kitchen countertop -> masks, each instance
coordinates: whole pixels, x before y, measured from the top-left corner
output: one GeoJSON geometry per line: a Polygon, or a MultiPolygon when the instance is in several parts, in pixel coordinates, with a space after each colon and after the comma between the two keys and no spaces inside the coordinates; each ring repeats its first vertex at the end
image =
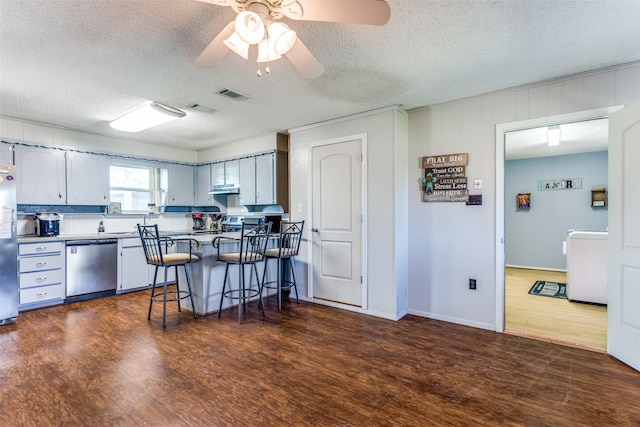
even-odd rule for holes
{"type": "MultiPolygon", "coordinates": [[[[46,237],[42,237],[34,235],[28,235],[18,236],[17,241],[19,243],[27,243],[53,241],[83,240],[116,238],[139,238],[139,234],[136,230],[131,232],[106,232],[86,234],[62,235],[46,237]]],[[[188,236],[190,237],[201,236],[205,239],[213,240],[215,236],[221,235],[221,233],[195,233],[191,230],[168,230],[166,231],[160,231],[160,236],[188,236]]],[[[226,235],[230,235],[232,233],[223,233],[226,235]]]]}

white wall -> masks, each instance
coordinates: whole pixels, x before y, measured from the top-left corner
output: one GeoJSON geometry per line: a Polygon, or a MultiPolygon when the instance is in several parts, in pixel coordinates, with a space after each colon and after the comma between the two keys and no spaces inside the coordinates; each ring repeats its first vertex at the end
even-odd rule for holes
{"type": "Polygon", "coordinates": [[[640,65],[634,64],[501,92],[409,112],[409,231],[409,313],[489,329],[496,328],[496,272],[495,209],[496,179],[495,126],[499,124],[619,105],[628,105],[640,102],[640,65]],[[475,178],[483,178],[483,206],[466,206],[462,203],[421,203],[418,185],[420,177],[419,159],[425,155],[469,152],[467,175],[470,183],[475,178]],[[468,289],[468,278],[476,278],[478,290],[473,291],[468,289]]]}
{"type": "Polygon", "coordinates": [[[193,151],[166,146],[159,146],[125,139],[121,139],[87,133],[44,124],[35,123],[8,118],[0,117],[0,138],[14,142],[23,142],[72,148],[89,151],[121,154],[147,158],[151,158],[181,162],[194,163],[197,159],[197,153],[193,151]],[[153,156],[148,155],[153,152],[153,156]]]}
{"type": "Polygon", "coordinates": [[[348,120],[339,120],[290,131],[290,150],[289,154],[291,211],[290,215],[293,220],[305,220],[305,239],[298,259],[304,268],[300,268],[298,278],[301,282],[299,289],[301,295],[307,296],[307,271],[306,266],[309,262],[310,217],[309,197],[311,172],[310,148],[312,144],[366,133],[367,149],[367,202],[366,211],[368,231],[367,240],[368,266],[368,308],[363,311],[377,316],[395,319],[402,317],[406,312],[406,235],[407,231],[406,212],[407,147],[406,142],[407,117],[405,112],[394,107],[358,116],[348,120]],[[296,206],[303,204],[303,212],[299,213],[296,206]]]}

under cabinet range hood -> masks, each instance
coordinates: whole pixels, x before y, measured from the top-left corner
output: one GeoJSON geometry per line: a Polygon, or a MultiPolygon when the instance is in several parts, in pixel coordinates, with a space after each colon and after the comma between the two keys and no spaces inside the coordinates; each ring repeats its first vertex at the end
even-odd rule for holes
{"type": "Polygon", "coordinates": [[[212,189],[209,193],[210,194],[216,195],[220,195],[239,194],[240,190],[239,185],[237,184],[222,184],[220,185],[214,185],[212,189]]]}

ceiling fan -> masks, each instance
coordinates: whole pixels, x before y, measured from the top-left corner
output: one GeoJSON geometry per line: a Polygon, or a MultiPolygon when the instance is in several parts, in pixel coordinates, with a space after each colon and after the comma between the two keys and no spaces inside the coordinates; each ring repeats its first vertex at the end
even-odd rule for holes
{"type": "MultiPolygon", "coordinates": [[[[315,79],[324,73],[324,68],[297,36],[295,31],[279,20],[284,17],[298,21],[319,21],[351,24],[382,25],[386,24],[390,17],[390,6],[383,0],[197,0],[220,6],[230,6],[237,14],[235,20],[231,22],[216,36],[195,61],[197,67],[210,68],[216,65],[230,49],[247,60],[250,46],[258,46],[257,63],[268,63],[265,71],[269,72],[268,62],[286,56],[306,79],[315,79]]],[[[260,68],[257,76],[261,75],[260,68]]]]}

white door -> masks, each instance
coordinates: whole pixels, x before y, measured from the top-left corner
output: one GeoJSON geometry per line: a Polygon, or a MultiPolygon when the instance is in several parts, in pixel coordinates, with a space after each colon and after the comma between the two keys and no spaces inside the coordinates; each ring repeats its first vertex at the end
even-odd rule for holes
{"type": "Polygon", "coordinates": [[[608,353],[640,371],[640,220],[640,199],[638,193],[640,186],[640,103],[610,115],[609,126],[609,247],[608,330],[608,353]]]}
{"type": "Polygon", "coordinates": [[[362,140],[344,142],[312,147],[312,209],[313,297],[326,300],[362,307],[363,302],[362,265],[362,140]]]}

